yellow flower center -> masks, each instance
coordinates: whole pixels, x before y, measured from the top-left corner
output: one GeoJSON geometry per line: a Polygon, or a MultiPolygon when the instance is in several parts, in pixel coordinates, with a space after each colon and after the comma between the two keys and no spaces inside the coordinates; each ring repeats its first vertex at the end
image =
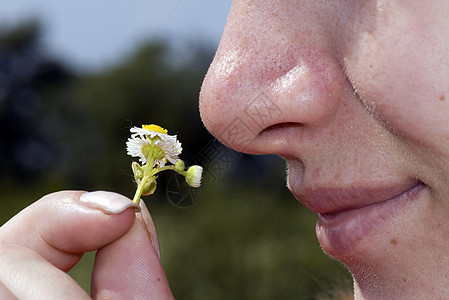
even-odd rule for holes
{"type": "Polygon", "coordinates": [[[151,124],[149,125],[142,125],[142,128],[146,130],[152,131],[164,134],[167,134],[168,132],[168,130],[161,127],[157,125],[151,124]]]}

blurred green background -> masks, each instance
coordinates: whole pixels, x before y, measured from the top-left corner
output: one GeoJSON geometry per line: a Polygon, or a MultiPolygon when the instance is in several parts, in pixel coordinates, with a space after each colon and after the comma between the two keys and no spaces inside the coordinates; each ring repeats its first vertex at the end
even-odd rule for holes
{"type": "MultiPolygon", "coordinates": [[[[251,156],[239,154],[223,147],[206,131],[201,122],[197,105],[201,83],[216,49],[196,42],[182,62],[171,63],[174,53],[164,40],[152,40],[145,43],[116,65],[89,73],[75,72],[64,63],[46,53],[41,41],[41,28],[38,22],[29,22],[0,31],[0,156],[1,224],[25,207],[45,194],[64,189],[110,190],[132,197],[135,189],[130,166],[132,161],[126,154],[125,144],[131,126],[139,126],[143,123],[155,123],[169,129],[169,134],[177,134],[184,148],[181,158],[188,163],[200,163],[206,167],[202,189],[194,191],[177,186],[174,174],[163,174],[158,181],[158,189],[155,195],[146,199],[158,231],[163,264],[176,299],[340,299],[339,290],[351,290],[351,280],[345,268],[339,263],[323,254],[316,239],[314,229],[316,216],[300,205],[285,188],[285,165],[281,158],[270,156],[251,156]]],[[[89,253],[70,273],[88,290],[94,253],[89,253]]]]}

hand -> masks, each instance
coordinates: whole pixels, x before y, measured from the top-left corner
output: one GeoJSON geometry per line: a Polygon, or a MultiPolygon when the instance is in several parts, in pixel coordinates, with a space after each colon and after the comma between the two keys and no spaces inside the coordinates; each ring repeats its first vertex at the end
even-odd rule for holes
{"type": "Polygon", "coordinates": [[[26,208],[0,228],[0,299],[91,299],[85,291],[66,273],[79,261],[85,252],[97,250],[92,277],[92,298],[100,299],[173,299],[168,283],[160,262],[158,244],[154,226],[145,204],[141,201],[141,213],[135,213],[137,205],[126,197],[110,192],[98,192],[88,193],[76,191],[64,191],[48,195],[26,208]]]}

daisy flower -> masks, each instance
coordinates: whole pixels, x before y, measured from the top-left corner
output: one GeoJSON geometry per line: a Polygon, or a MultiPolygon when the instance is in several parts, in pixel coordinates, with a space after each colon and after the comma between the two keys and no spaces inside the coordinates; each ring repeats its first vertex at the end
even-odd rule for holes
{"type": "Polygon", "coordinates": [[[149,125],[143,125],[141,128],[137,127],[130,128],[131,136],[126,143],[127,154],[133,157],[138,157],[143,166],[133,161],[132,168],[135,180],[138,185],[136,193],[133,200],[138,203],[142,195],[148,195],[153,193],[156,188],[156,174],[162,171],[169,170],[175,171],[184,176],[189,186],[195,187],[199,187],[201,183],[202,167],[198,166],[192,166],[187,170],[185,170],[185,165],[183,161],[179,159],[182,149],[181,143],[177,139],[176,135],[168,135],[168,130],[153,124],[149,125]],[[171,165],[165,166],[168,161],[171,165]]]}
{"type": "Polygon", "coordinates": [[[139,159],[144,165],[149,161],[160,166],[164,166],[167,160],[174,164],[178,158],[182,151],[182,147],[176,136],[169,135],[167,130],[157,125],[152,124],[150,125],[143,125],[142,128],[134,127],[130,128],[131,136],[126,143],[127,149],[127,154],[133,157],[139,157],[139,159]]]}

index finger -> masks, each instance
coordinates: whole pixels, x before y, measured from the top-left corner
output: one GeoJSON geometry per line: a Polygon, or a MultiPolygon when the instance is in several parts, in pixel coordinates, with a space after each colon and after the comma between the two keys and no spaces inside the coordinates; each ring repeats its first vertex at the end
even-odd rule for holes
{"type": "Polygon", "coordinates": [[[134,222],[135,217],[134,208],[138,207],[134,202],[119,194],[108,192],[98,192],[88,193],[80,191],[62,191],[45,196],[22,211],[0,228],[0,243],[22,246],[33,250],[61,270],[67,271],[77,263],[85,252],[96,250],[118,239],[128,231],[134,222]]]}

